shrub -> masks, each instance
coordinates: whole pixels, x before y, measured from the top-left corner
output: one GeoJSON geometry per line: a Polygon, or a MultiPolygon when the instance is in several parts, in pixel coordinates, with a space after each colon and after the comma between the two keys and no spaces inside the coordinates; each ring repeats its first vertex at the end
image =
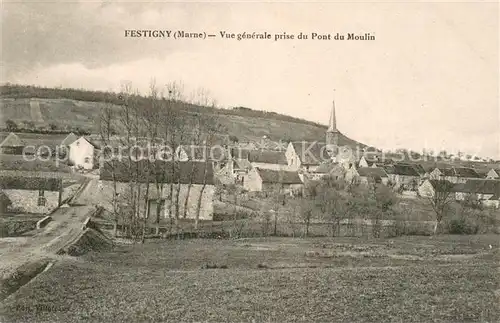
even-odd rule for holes
{"type": "Polygon", "coordinates": [[[449,220],[447,225],[448,233],[453,234],[476,234],[479,232],[480,226],[475,219],[463,216],[456,216],[449,220]]]}

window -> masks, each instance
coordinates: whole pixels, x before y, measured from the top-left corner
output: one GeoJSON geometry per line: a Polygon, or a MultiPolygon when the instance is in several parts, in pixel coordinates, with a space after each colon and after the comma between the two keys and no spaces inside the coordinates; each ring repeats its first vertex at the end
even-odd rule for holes
{"type": "Polygon", "coordinates": [[[90,163],[90,157],[85,157],[84,162],[85,163],[90,163]]]}

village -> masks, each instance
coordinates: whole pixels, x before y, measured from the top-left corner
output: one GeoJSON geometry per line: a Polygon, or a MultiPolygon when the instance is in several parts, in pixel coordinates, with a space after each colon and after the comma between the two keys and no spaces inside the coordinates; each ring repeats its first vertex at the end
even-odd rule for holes
{"type": "MultiPolygon", "coordinates": [[[[349,187],[363,187],[368,190],[381,186],[388,188],[400,201],[421,201],[430,205],[439,217],[437,209],[451,202],[464,203],[475,203],[476,207],[497,210],[500,205],[500,165],[488,162],[414,158],[408,154],[388,154],[374,148],[344,145],[343,136],[337,128],[335,105],[333,101],[325,137],[314,141],[275,142],[264,136],[260,142],[232,142],[226,137],[209,146],[206,139],[197,145],[179,143],[173,147],[160,140],[149,142],[147,138],[131,138],[126,144],[120,136],[107,136],[107,140],[101,134],[77,135],[71,133],[59,136],[58,143],[53,139],[22,139],[24,134],[9,133],[0,144],[2,169],[1,199],[3,214],[37,214],[46,217],[72,199],[72,194],[86,194],[81,198],[108,215],[107,220],[114,223],[114,230],[133,220],[124,215],[131,206],[137,218],[148,219],[144,225],[153,227],[157,235],[175,220],[178,232],[179,221],[195,221],[194,229],[199,231],[199,221],[230,220],[242,217],[250,221],[263,217],[277,217],[276,204],[305,198],[310,184],[325,181],[340,182],[349,187]],[[137,192],[130,189],[135,184],[137,192]]],[[[294,222],[304,221],[304,209],[299,207],[294,222]]],[[[308,217],[306,221],[329,222],[328,216],[314,219],[308,217]]],[[[338,220],[345,220],[348,216],[339,213],[338,220]]],[[[427,221],[436,220],[428,214],[427,221]]]]}

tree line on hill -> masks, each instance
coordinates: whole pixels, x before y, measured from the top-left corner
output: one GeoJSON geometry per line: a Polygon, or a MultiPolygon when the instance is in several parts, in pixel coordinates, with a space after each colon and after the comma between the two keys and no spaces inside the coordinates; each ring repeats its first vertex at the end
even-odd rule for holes
{"type": "MultiPolygon", "coordinates": [[[[327,129],[326,126],[314,122],[276,113],[242,107],[236,107],[232,109],[228,109],[218,108],[215,100],[211,99],[207,90],[201,88],[188,95],[183,92],[184,85],[179,82],[171,82],[163,89],[158,89],[159,99],[164,100],[181,101],[186,104],[178,105],[175,108],[188,113],[207,113],[221,115],[231,115],[249,117],[256,117],[298,123],[310,125],[327,129]]],[[[48,88],[28,85],[5,84],[0,86],[0,93],[3,97],[18,98],[68,99],[75,100],[93,102],[103,102],[121,106],[124,102],[123,94],[110,92],[65,88],[48,88]]],[[[148,105],[148,96],[136,92],[130,95],[135,97],[138,104],[143,105],[148,105]]]]}
{"type": "Polygon", "coordinates": [[[16,122],[8,118],[5,122],[5,127],[0,129],[1,132],[9,132],[26,133],[49,134],[67,134],[72,132],[79,136],[90,135],[90,131],[79,127],[66,126],[62,129],[57,125],[53,123],[49,124],[48,126],[44,125],[36,125],[35,122],[28,120],[24,120],[20,122],[16,122]]]}

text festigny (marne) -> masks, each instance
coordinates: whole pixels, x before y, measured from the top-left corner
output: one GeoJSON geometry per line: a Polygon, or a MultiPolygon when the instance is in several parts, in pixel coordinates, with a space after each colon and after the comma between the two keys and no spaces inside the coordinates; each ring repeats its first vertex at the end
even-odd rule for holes
{"type": "Polygon", "coordinates": [[[269,40],[273,41],[294,40],[328,41],[337,40],[347,40],[370,41],[376,40],[376,34],[368,32],[355,33],[353,32],[343,33],[335,32],[337,33],[305,32],[294,33],[282,32],[277,33],[265,32],[242,32],[236,33],[224,30],[214,33],[208,33],[204,31],[167,30],[150,30],[126,29],[124,32],[124,37],[129,38],[146,38],[169,39],[174,39],[178,40],[185,39],[211,39],[234,40],[238,41],[247,40],[269,40]]]}

